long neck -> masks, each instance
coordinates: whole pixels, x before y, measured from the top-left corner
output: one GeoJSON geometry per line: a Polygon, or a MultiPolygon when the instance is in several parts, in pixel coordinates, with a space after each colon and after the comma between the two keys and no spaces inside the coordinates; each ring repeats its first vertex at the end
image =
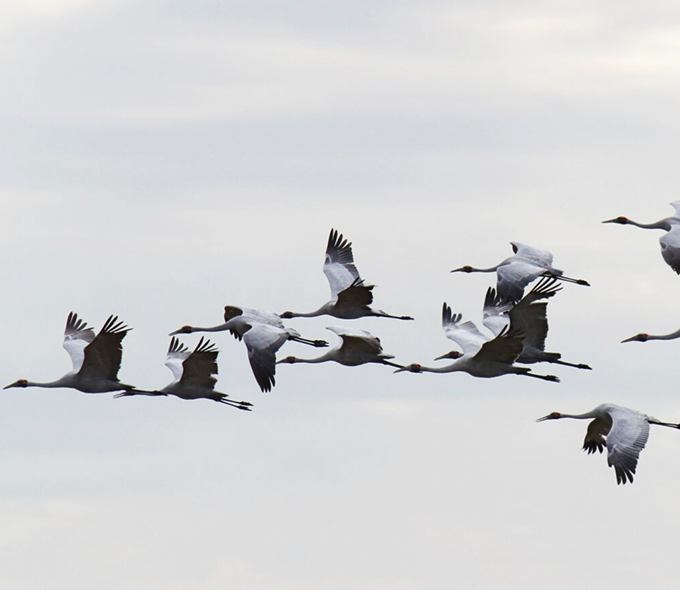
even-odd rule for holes
{"type": "Polygon", "coordinates": [[[666,231],[670,230],[670,225],[667,219],[663,219],[656,222],[651,223],[647,224],[639,223],[632,220],[628,220],[628,224],[633,225],[640,228],[647,229],[661,229],[666,231]]]}
{"type": "Polygon", "coordinates": [[[664,335],[649,335],[647,339],[648,340],[670,340],[680,338],[680,330],[664,335]]]}
{"type": "Polygon", "coordinates": [[[298,317],[316,317],[327,314],[324,307],[314,311],[306,313],[296,312],[291,312],[289,316],[293,318],[298,317]]]}
{"type": "Polygon", "coordinates": [[[330,352],[318,357],[309,359],[298,358],[296,357],[293,364],[302,363],[312,364],[316,364],[335,360],[330,354],[331,350],[330,352]]]}
{"type": "Polygon", "coordinates": [[[71,381],[69,378],[71,374],[69,374],[55,381],[49,382],[37,382],[27,381],[26,387],[54,388],[70,387],[71,381]]]}
{"type": "Polygon", "coordinates": [[[598,413],[594,411],[591,411],[586,413],[577,415],[563,414],[560,415],[560,419],[562,418],[583,419],[587,419],[596,418],[600,417],[598,413]]]}
{"type": "Polygon", "coordinates": [[[468,272],[487,273],[493,273],[497,271],[500,265],[498,265],[488,268],[476,268],[472,267],[470,271],[466,271],[468,272]]]}
{"type": "Polygon", "coordinates": [[[220,325],[211,327],[191,327],[191,333],[196,332],[219,332],[228,330],[229,328],[226,323],[220,325]]]}
{"type": "Polygon", "coordinates": [[[421,372],[440,373],[447,373],[461,371],[465,370],[460,366],[460,364],[458,360],[453,363],[443,367],[430,367],[422,366],[420,369],[421,372]]]}

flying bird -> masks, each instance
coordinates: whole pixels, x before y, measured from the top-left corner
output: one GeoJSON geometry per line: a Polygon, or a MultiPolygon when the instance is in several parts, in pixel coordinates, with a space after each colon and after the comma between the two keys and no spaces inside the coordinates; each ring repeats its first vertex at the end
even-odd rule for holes
{"type": "Polygon", "coordinates": [[[675,210],[675,215],[649,224],[644,224],[636,222],[624,216],[620,216],[613,219],[603,221],[602,223],[615,223],[625,225],[633,225],[645,229],[660,229],[668,232],[659,239],[662,256],[667,264],[678,274],[680,274],[680,200],[669,203],[675,210]]]}
{"type": "Polygon", "coordinates": [[[328,327],[327,329],[338,335],[341,339],[341,344],[331,349],[320,357],[309,359],[303,359],[291,356],[282,359],[276,363],[312,363],[335,362],[347,366],[356,366],[368,363],[377,363],[399,368],[404,366],[390,361],[395,356],[384,353],[379,338],[364,330],[340,327],[328,327]]]}
{"type": "Polygon", "coordinates": [[[490,273],[495,272],[497,276],[497,283],[496,288],[498,295],[503,302],[517,302],[522,298],[525,287],[537,278],[544,276],[554,277],[560,281],[589,286],[588,282],[582,279],[575,279],[564,275],[562,270],[552,267],[553,255],[549,252],[517,242],[511,242],[514,255],[489,268],[475,268],[468,265],[452,270],[451,273],[458,272],[471,273],[475,272],[490,273]]]}
{"type": "Polygon", "coordinates": [[[473,322],[461,322],[462,318],[461,314],[452,314],[450,307],[444,302],[442,313],[442,326],[447,337],[456,342],[464,352],[452,351],[435,360],[446,358],[454,359],[453,363],[443,367],[436,368],[426,367],[416,363],[397,370],[396,372],[408,371],[416,373],[426,372],[437,373],[465,372],[475,377],[490,378],[511,374],[526,376],[559,383],[559,378],[553,375],[541,375],[532,373],[530,368],[514,365],[523,349],[523,335],[516,331],[506,329],[489,341],[477,328],[473,322]]]}
{"type": "Polygon", "coordinates": [[[331,299],[315,311],[307,313],[300,313],[288,311],[282,313],[279,317],[286,319],[297,317],[313,317],[328,315],[342,319],[355,319],[363,317],[383,317],[404,320],[414,320],[409,316],[397,316],[369,307],[373,300],[373,290],[376,285],[367,285],[360,276],[354,262],[351,242],[347,240],[336,229],[331,229],[329,236],[323,270],[329,282],[331,291],[331,299]]]}
{"type": "Polygon", "coordinates": [[[556,352],[545,352],[545,344],[549,328],[547,317],[547,301],[539,301],[553,297],[562,287],[556,284],[556,277],[543,277],[530,292],[514,305],[502,301],[494,289],[489,287],[486,295],[483,312],[484,316],[483,323],[496,337],[505,329],[514,330],[524,335],[523,348],[516,362],[526,364],[544,362],[590,370],[590,366],[582,363],[576,364],[561,360],[561,354],[556,352]]]}
{"type": "Polygon", "coordinates": [[[56,381],[43,383],[21,379],[3,388],[6,389],[17,387],[71,388],[87,393],[101,393],[132,389],[133,386],[120,383],[117,376],[120,368],[122,355],[122,341],[129,330],[117,316],[110,315],[99,333],[95,336],[94,331],[74,313],[70,312],[68,317],[64,334],[63,346],[71,358],[74,369],[56,381]]]}
{"type": "Polygon", "coordinates": [[[285,327],[279,316],[273,313],[232,306],[225,306],[225,323],[209,328],[185,326],[169,334],[172,336],[181,333],[228,331],[238,339],[245,343],[251,368],[261,390],[265,392],[270,391],[275,384],[276,353],[283,344],[289,340],[317,347],[323,347],[328,346],[328,342],[321,340],[309,340],[301,337],[295,329],[285,327]]]}
{"type": "Polygon", "coordinates": [[[166,366],[171,370],[174,376],[174,380],[162,389],[150,391],[135,389],[125,391],[114,396],[118,397],[138,395],[159,396],[173,395],[182,399],[189,400],[205,398],[234,407],[241,410],[250,411],[252,404],[246,401],[232,401],[227,395],[213,390],[217,380],[215,376],[218,372],[217,359],[219,351],[210,341],[202,338],[192,352],[175,337],[172,337],[165,362],[166,366]]]}
{"type": "Polygon", "coordinates": [[[594,420],[589,424],[582,448],[589,454],[598,452],[602,453],[606,445],[608,456],[608,466],[614,467],[618,484],[632,483],[636,469],[640,452],[644,449],[649,435],[649,425],[652,424],[680,429],[680,424],[666,423],[636,411],[612,404],[601,404],[591,411],[581,415],[571,415],[554,412],[537,420],[537,422],[566,418],[594,420]]]}

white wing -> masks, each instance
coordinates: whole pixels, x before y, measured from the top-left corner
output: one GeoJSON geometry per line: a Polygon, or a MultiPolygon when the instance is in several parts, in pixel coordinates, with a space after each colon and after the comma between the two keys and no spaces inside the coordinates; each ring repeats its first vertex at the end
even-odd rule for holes
{"type": "Polygon", "coordinates": [[[166,358],[165,365],[170,369],[173,374],[175,382],[178,382],[181,378],[183,374],[183,361],[189,357],[190,353],[187,347],[181,343],[176,337],[172,337],[166,358]]]}
{"type": "Polygon", "coordinates": [[[255,319],[259,322],[267,324],[272,326],[283,327],[283,323],[280,317],[276,314],[272,312],[264,310],[249,308],[241,308],[244,316],[255,319]]]}
{"type": "Polygon", "coordinates": [[[382,348],[379,338],[373,335],[369,332],[361,329],[348,328],[342,327],[327,327],[327,329],[335,333],[342,338],[345,349],[351,348],[373,354],[381,354],[382,348]]]}
{"type": "Polygon", "coordinates": [[[518,301],[522,298],[525,287],[531,282],[546,272],[545,268],[529,261],[521,260],[512,260],[498,268],[497,273],[497,288],[498,294],[503,301],[518,301]]]}
{"type": "Polygon", "coordinates": [[[520,257],[537,263],[542,266],[550,267],[553,262],[553,256],[550,252],[517,242],[511,242],[514,252],[520,257]]]}
{"type": "Polygon", "coordinates": [[[675,217],[679,217],[680,219],[680,200],[676,201],[669,203],[675,210],[675,217]]]}
{"type": "Polygon", "coordinates": [[[333,228],[330,233],[326,252],[326,256],[323,270],[329,282],[331,290],[331,297],[336,298],[339,293],[353,284],[355,280],[361,279],[359,273],[354,263],[353,255],[351,247],[353,245],[333,228]]]}
{"type": "Polygon", "coordinates": [[[68,317],[64,335],[63,347],[68,353],[71,358],[73,366],[73,371],[77,372],[81,369],[85,356],[84,350],[86,346],[94,340],[95,336],[93,329],[87,326],[85,322],[78,318],[76,313],[71,312],[68,317]]]}
{"type": "Polygon", "coordinates": [[[672,226],[671,230],[662,236],[659,241],[661,246],[662,256],[666,262],[676,273],[680,274],[680,224],[677,223],[672,226]]]}
{"type": "Polygon", "coordinates": [[[617,483],[624,484],[628,481],[632,483],[640,453],[644,448],[648,439],[649,431],[649,424],[645,416],[633,410],[617,406],[609,405],[607,411],[612,419],[612,426],[606,438],[606,443],[608,451],[608,465],[615,467],[617,483]]]}
{"type": "Polygon", "coordinates": [[[509,318],[507,314],[513,307],[511,303],[501,301],[494,288],[489,287],[486,294],[483,310],[483,325],[496,336],[509,326],[510,322],[509,318]]]}
{"type": "Polygon", "coordinates": [[[270,391],[275,384],[276,351],[287,341],[287,333],[279,328],[265,324],[253,322],[250,329],[244,333],[243,340],[247,347],[250,364],[254,375],[262,391],[270,391]]]}
{"type": "Polygon", "coordinates": [[[461,323],[462,314],[452,314],[449,306],[444,302],[442,313],[442,325],[445,335],[450,339],[457,343],[462,349],[465,355],[475,355],[488,340],[477,328],[474,323],[469,321],[461,323]]]}

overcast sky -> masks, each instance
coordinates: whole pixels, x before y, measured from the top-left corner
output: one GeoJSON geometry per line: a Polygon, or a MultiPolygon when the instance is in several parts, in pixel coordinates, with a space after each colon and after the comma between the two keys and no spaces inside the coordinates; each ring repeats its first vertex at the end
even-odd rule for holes
{"type": "MultiPolygon", "coordinates": [[[[277,311],[317,309],[330,295],[322,267],[328,231],[335,227],[354,243],[355,264],[375,289],[375,306],[417,321],[308,319],[289,321],[304,337],[335,339],[325,326],[346,325],[371,330],[400,362],[426,362],[452,348],[440,328],[442,301],[478,324],[489,275],[449,274],[463,263],[489,267],[511,254],[510,240],[553,251],[557,268],[591,282],[591,289],[569,285],[550,302],[548,349],[562,352],[566,361],[590,363],[593,372],[537,365],[535,371],[560,375],[560,385],[512,376],[480,381],[466,375],[394,375],[388,367],[278,366],[276,389],[263,395],[252,378],[244,347],[225,333],[213,335],[220,349],[218,390],[256,404],[251,414],[202,401],[86,395],[72,390],[10,389],[0,395],[0,581],[13,590],[56,588],[116,590],[483,590],[670,587],[677,578],[677,530],[680,523],[680,433],[653,427],[634,485],[618,486],[604,456],[581,453],[586,422],[534,423],[548,412],[583,413],[606,401],[680,423],[677,365],[680,342],[618,343],[634,333],[676,331],[679,279],[660,258],[657,232],[599,223],[621,214],[646,223],[673,214],[668,202],[679,199],[680,8],[676,2],[484,2],[170,1],[8,0],[0,20],[0,216],[3,271],[0,382],[55,380],[71,368],[61,343],[66,316],[73,310],[98,330],[112,312],[134,328],[125,340],[121,381],[158,389],[172,380],[164,364],[169,332],[184,324],[217,325],[225,303],[277,311]]],[[[290,342],[281,352],[303,356],[319,352],[290,342]]],[[[182,338],[192,348],[198,335],[182,338]]]]}

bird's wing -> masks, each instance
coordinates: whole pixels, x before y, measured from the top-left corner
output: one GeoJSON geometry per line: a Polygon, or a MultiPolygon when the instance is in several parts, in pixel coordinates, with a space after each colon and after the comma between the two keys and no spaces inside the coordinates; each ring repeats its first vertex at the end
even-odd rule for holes
{"type": "Polygon", "coordinates": [[[269,392],[275,384],[276,353],[287,339],[286,332],[270,325],[253,322],[250,329],[244,333],[243,340],[247,347],[250,364],[254,375],[262,391],[269,392]]]}
{"type": "Polygon", "coordinates": [[[547,317],[547,302],[535,302],[528,305],[521,306],[517,304],[510,313],[510,324],[513,330],[517,330],[524,335],[524,344],[540,350],[545,350],[545,342],[549,329],[547,317]]]}
{"type": "Polygon", "coordinates": [[[259,322],[279,327],[283,327],[284,325],[279,315],[270,311],[243,307],[242,312],[243,316],[251,318],[259,322]]]}
{"type": "Polygon", "coordinates": [[[165,364],[172,372],[176,383],[182,378],[183,370],[182,362],[190,355],[188,348],[180,342],[174,335],[171,340],[166,358],[165,364]]]}
{"type": "Polygon", "coordinates": [[[364,330],[351,328],[331,327],[326,328],[340,336],[343,342],[342,346],[346,349],[352,349],[358,352],[360,351],[372,354],[380,354],[382,350],[379,338],[364,330]]]}
{"type": "Polygon", "coordinates": [[[608,409],[608,412],[612,419],[612,426],[606,439],[606,443],[608,451],[608,465],[615,467],[617,483],[624,484],[628,481],[632,483],[640,453],[644,448],[648,439],[649,431],[649,424],[643,415],[635,411],[617,407],[608,409]]]}
{"type": "Polygon", "coordinates": [[[450,307],[444,302],[442,310],[442,325],[445,335],[459,345],[465,355],[473,355],[477,353],[488,340],[477,328],[472,321],[461,322],[462,318],[462,314],[453,314],[450,307]]]}
{"type": "Polygon", "coordinates": [[[502,301],[516,302],[522,298],[525,287],[531,282],[547,270],[543,267],[529,261],[519,260],[514,260],[499,267],[497,271],[497,292],[502,301]]]}
{"type": "Polygon", "coordinates": [[[110,315],[103,327],[89,345],[84,348],[84,360],[79,373],[85,378],[106,378],[117,382],[117,374],[120,368],[122,356],[122,340],[130,329],[116,316],[110,315]]]}
{"type": "Polygon", "coordinates": [[[675,210],[675,217],[676,217],[680,218],[680,200],[676,201],[669,203],[675,210]]]}
{"type": "Polygon", "coordinates": [[[603,452],[606,445],[605,437],[609,434],[612,424],[611,416],[607,418],[597,418],[589,424],[582,448],[589,454],[595,453],[596,451],[603,452]]]}
{"type": "Polygon", "coordinates": [[[492,361],[509,364],[513,364],[521,353],[523,348],[523,336],[513,330],[504,332],[495,338],[485,343],[479,350],[475,356],[475,359],[492,361]]]}
{"type": "Polygon", "coordinates": [[[526,345],[542,350],[545,348],[545,340],[549,329],[547,317],[547,302],[537,302],[541,299],[546,299],[553,296],[562,289],[555,277],[544,277],[513,307],[509,313],[510,325],[524,335],[526,345]]]}
{"type": "Polygon", "coordinates": [[[329,282],[331,290],[331,298],[336,298],[340,292],[346,289],[361,278],[354,262],[352,248],[352,244],[347,240],[337,230],[331,229],[329,236],[323,270],[329,282]]]}
{"type": "Polygon", "coordinates": [[[680,224],[676,224],[672,226],[671,230],[662,236],[659,241],[661,246],[662,255],[667,264],[678,274],[680,274],[680,224]]]}
{"type": "Polygon", "coordinates": [[[512,308],[512,304],[508,302],[503,302],[493,287],[489,287],[486,294],[483,310],[483,325],[497,337],[502,331],[508,327],[510,321],[507,314],[512,308]]]}
{"type": "Polygon", "coordinates": [[[553,261],[553,256],[550,252],[517,242],[511,242],[512,247],[514,252],[520,257],[537,262],[541,265],[551,266],[553,261]]]}
{"type": "Polygon", "coordinates": [[[183,371],[180,382],[182,385],[213,389],[216,382],[214,375],[218,373],[217,358],[219,353],[215,345],[202,337],[193,352],[187,356],[183,363],[183,371]]]}
{"type": "Polygon", "coordinates": [[[337,297],[336,306],[340,308],[344,306],[353,308],[358,307],[365,307],[370,305],[373,300],[373,296],[372,291],[375,285],[365,285],[362,279],[358,278],[353,281],[351,285],[338,292],[337,297]]]}
{"type": "Polygon", "coordinates": [[[93,329],[87,326],[83,320],[79,319],[76,313],[70,312],[68,316],[64,334],[63,346],[71,358],[74,372],[79,371],[83,363],[85,356],[84,349],[96,338],[93,329]]]}

